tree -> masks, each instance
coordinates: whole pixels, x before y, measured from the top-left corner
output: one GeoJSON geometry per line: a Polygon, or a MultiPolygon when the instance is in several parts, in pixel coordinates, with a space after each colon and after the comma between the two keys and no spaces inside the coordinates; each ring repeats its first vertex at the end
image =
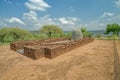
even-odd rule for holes
{"type": "Polygon", "coordinates": [[[13,27],[11,28],[1,28],[0,31],[0,42],[9,42],[21,40],[29,40],[34,38],[32,34],[29,32],[25,30],[21,29],[17,27],[13,27]]]}
{"type": "Polygon", "coordinates": [[[60,34],[60,37],[63,33],[63,32],[61,28],[60,28],[56,25],[45,25],[40,29],[40,33],[43,33],[47,35],[49,39],[50,38],[51,38],[53,34],[60,34]]]}
{"type": "Polygon", "coordinates": [[[107,25],[105,34],[108,34],[112,32],[113,35],[115,35],[119,36],[120,29],[120,25],[119,25],[115,23],[111,24],[109,24],[107,25]]]}
{"type": "Polygon", "coordinates": [[[84,37],[91,37],[91,33],[87,31],[87,29],[83,27],[81,27],[81,32],[82,32],[84,37]]]}
{"type": "Polygon", "coordinates": [[[70,31],[64,34],[64,38],[66,38],[71,39],[72,35],[72,31],[70,31]]]}

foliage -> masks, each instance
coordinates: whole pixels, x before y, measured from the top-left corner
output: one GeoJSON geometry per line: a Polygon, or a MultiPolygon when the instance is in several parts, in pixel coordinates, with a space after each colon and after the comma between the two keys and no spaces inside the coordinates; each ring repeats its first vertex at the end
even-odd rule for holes
{"type": "Polygon", "coordinates": [[[62,29],[60,28],[56,25],[45,25],[40,29],[40,33],[43,33],[47,35],[48,37],[49,38],[53,38],[51,37],[57,34],[59,34],[59,37],[61,37],[63,33],[62,29]]]}
{"type": "Polygon", "coordinates": [[[72,36],[72,31],[69,32],[64,34],[65,39],[66,38],[69,38],[69,40],[72,36]]]}
{"type": "Polygon", "coordinates": [[[84,37],[91,37],[92,34],[89,32],[88,32],[86,28],[82,27],[81,28],[81,32],[82,32],[84,37]]]}
{"type": "Polygon", "coordinates": [[[0,31],[0,42],[9,42],[21,40],[29,40],[34,38],[34,36],[29,32],[25,30],[21,29],[17,27],[13,27],[11,28],[1,28],[0,31]]]}
{"type": "Polygon", "coordinates": [[[97,38],[101,38],[103,36],[100,34],[96,34],[95,37],[97,38]]]}
{"type": "Polygon", "coordinates": [[[36,40],[43,39],[47,39],[47,36],[44,34],[40,34],[36,33],[38,34],[33,34],[33,36],[34,36],[36,40]]]}
{"type": "Polygon", "coordinates": [[[111,24],[109,24],[107,25],[105,34],[109,34],[111,31],[113,35],[115,35],[119,36],[120,29],[120,25],[119,25],[115,23],[111,24]]]}

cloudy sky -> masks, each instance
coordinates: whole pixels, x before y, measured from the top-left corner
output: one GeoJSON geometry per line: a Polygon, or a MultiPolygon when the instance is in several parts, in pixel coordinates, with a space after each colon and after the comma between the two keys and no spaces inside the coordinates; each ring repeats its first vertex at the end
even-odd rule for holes
{"type": "Polygon", "coordinates": [[[36,30],[40,29],[43,25],[48,24],[54,24],[59,26],[65,30],[71,30],[74,28],[81,27],[85,27],[89,30],[103,30],[108,23],[116,23],[120,24],[120,0],[0,0],[0,28],[5,27],[10,27],[17,26],[25,29],[32,30],[36,30]]]}

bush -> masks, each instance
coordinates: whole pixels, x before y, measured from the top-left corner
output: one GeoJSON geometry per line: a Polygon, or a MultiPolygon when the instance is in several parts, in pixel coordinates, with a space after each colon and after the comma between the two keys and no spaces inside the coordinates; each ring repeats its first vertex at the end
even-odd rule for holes
{"type": "Polygon", "coordinates": [[[103,36],[100,34],[96,34],[95,37],[97,38],[101,38],[103,36]]]}
{"type": "Polygon", "coordinates": [[[29,40],[34,39],[34,36],[29,32],[25,30],[21,29],[17,27],[13,27],[11,28],[1,28],[0,31],[0,42],[9,42],[21,40],[29,40]]]}
{"type": "Polygon", "coordinates": [[[89,32],[88,32],[86,28],[83,27],[80,29],[83,34],[84,39],[86,37],[91,37],[93,35],[89,32]]]}
{"type": "Polygon", "coordinates": [[[64,38],[68,38],[71,39],[72,35],[72,31],[69,32],[64,34],[64,38]]]}
{"type": "Polygon", "coordinates": [[[40,34],[36,33],[38,34],[33,34],[36,40],[37,39],[47,39],[48,37],[44,34],[40,34]]]}

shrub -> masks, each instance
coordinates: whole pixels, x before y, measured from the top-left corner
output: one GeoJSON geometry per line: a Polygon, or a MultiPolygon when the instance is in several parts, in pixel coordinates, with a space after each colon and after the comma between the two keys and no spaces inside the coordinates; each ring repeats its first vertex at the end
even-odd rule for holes
{"type": "Polygon", "coordinates": [[[80,29],[83,34],[83,37],[91,37],[93,35],[89,32],[88,32],[86,28],[83,27],[80,29]]]}
{"type": "Polygon", "coordinates": [[[20,28],[16,27],[11,27],[13,28],[1,28],[0,31],[0,42],[9,42],[21,40],[29,40],[34,39],[34,36],[29,32],[20,28]]]}

